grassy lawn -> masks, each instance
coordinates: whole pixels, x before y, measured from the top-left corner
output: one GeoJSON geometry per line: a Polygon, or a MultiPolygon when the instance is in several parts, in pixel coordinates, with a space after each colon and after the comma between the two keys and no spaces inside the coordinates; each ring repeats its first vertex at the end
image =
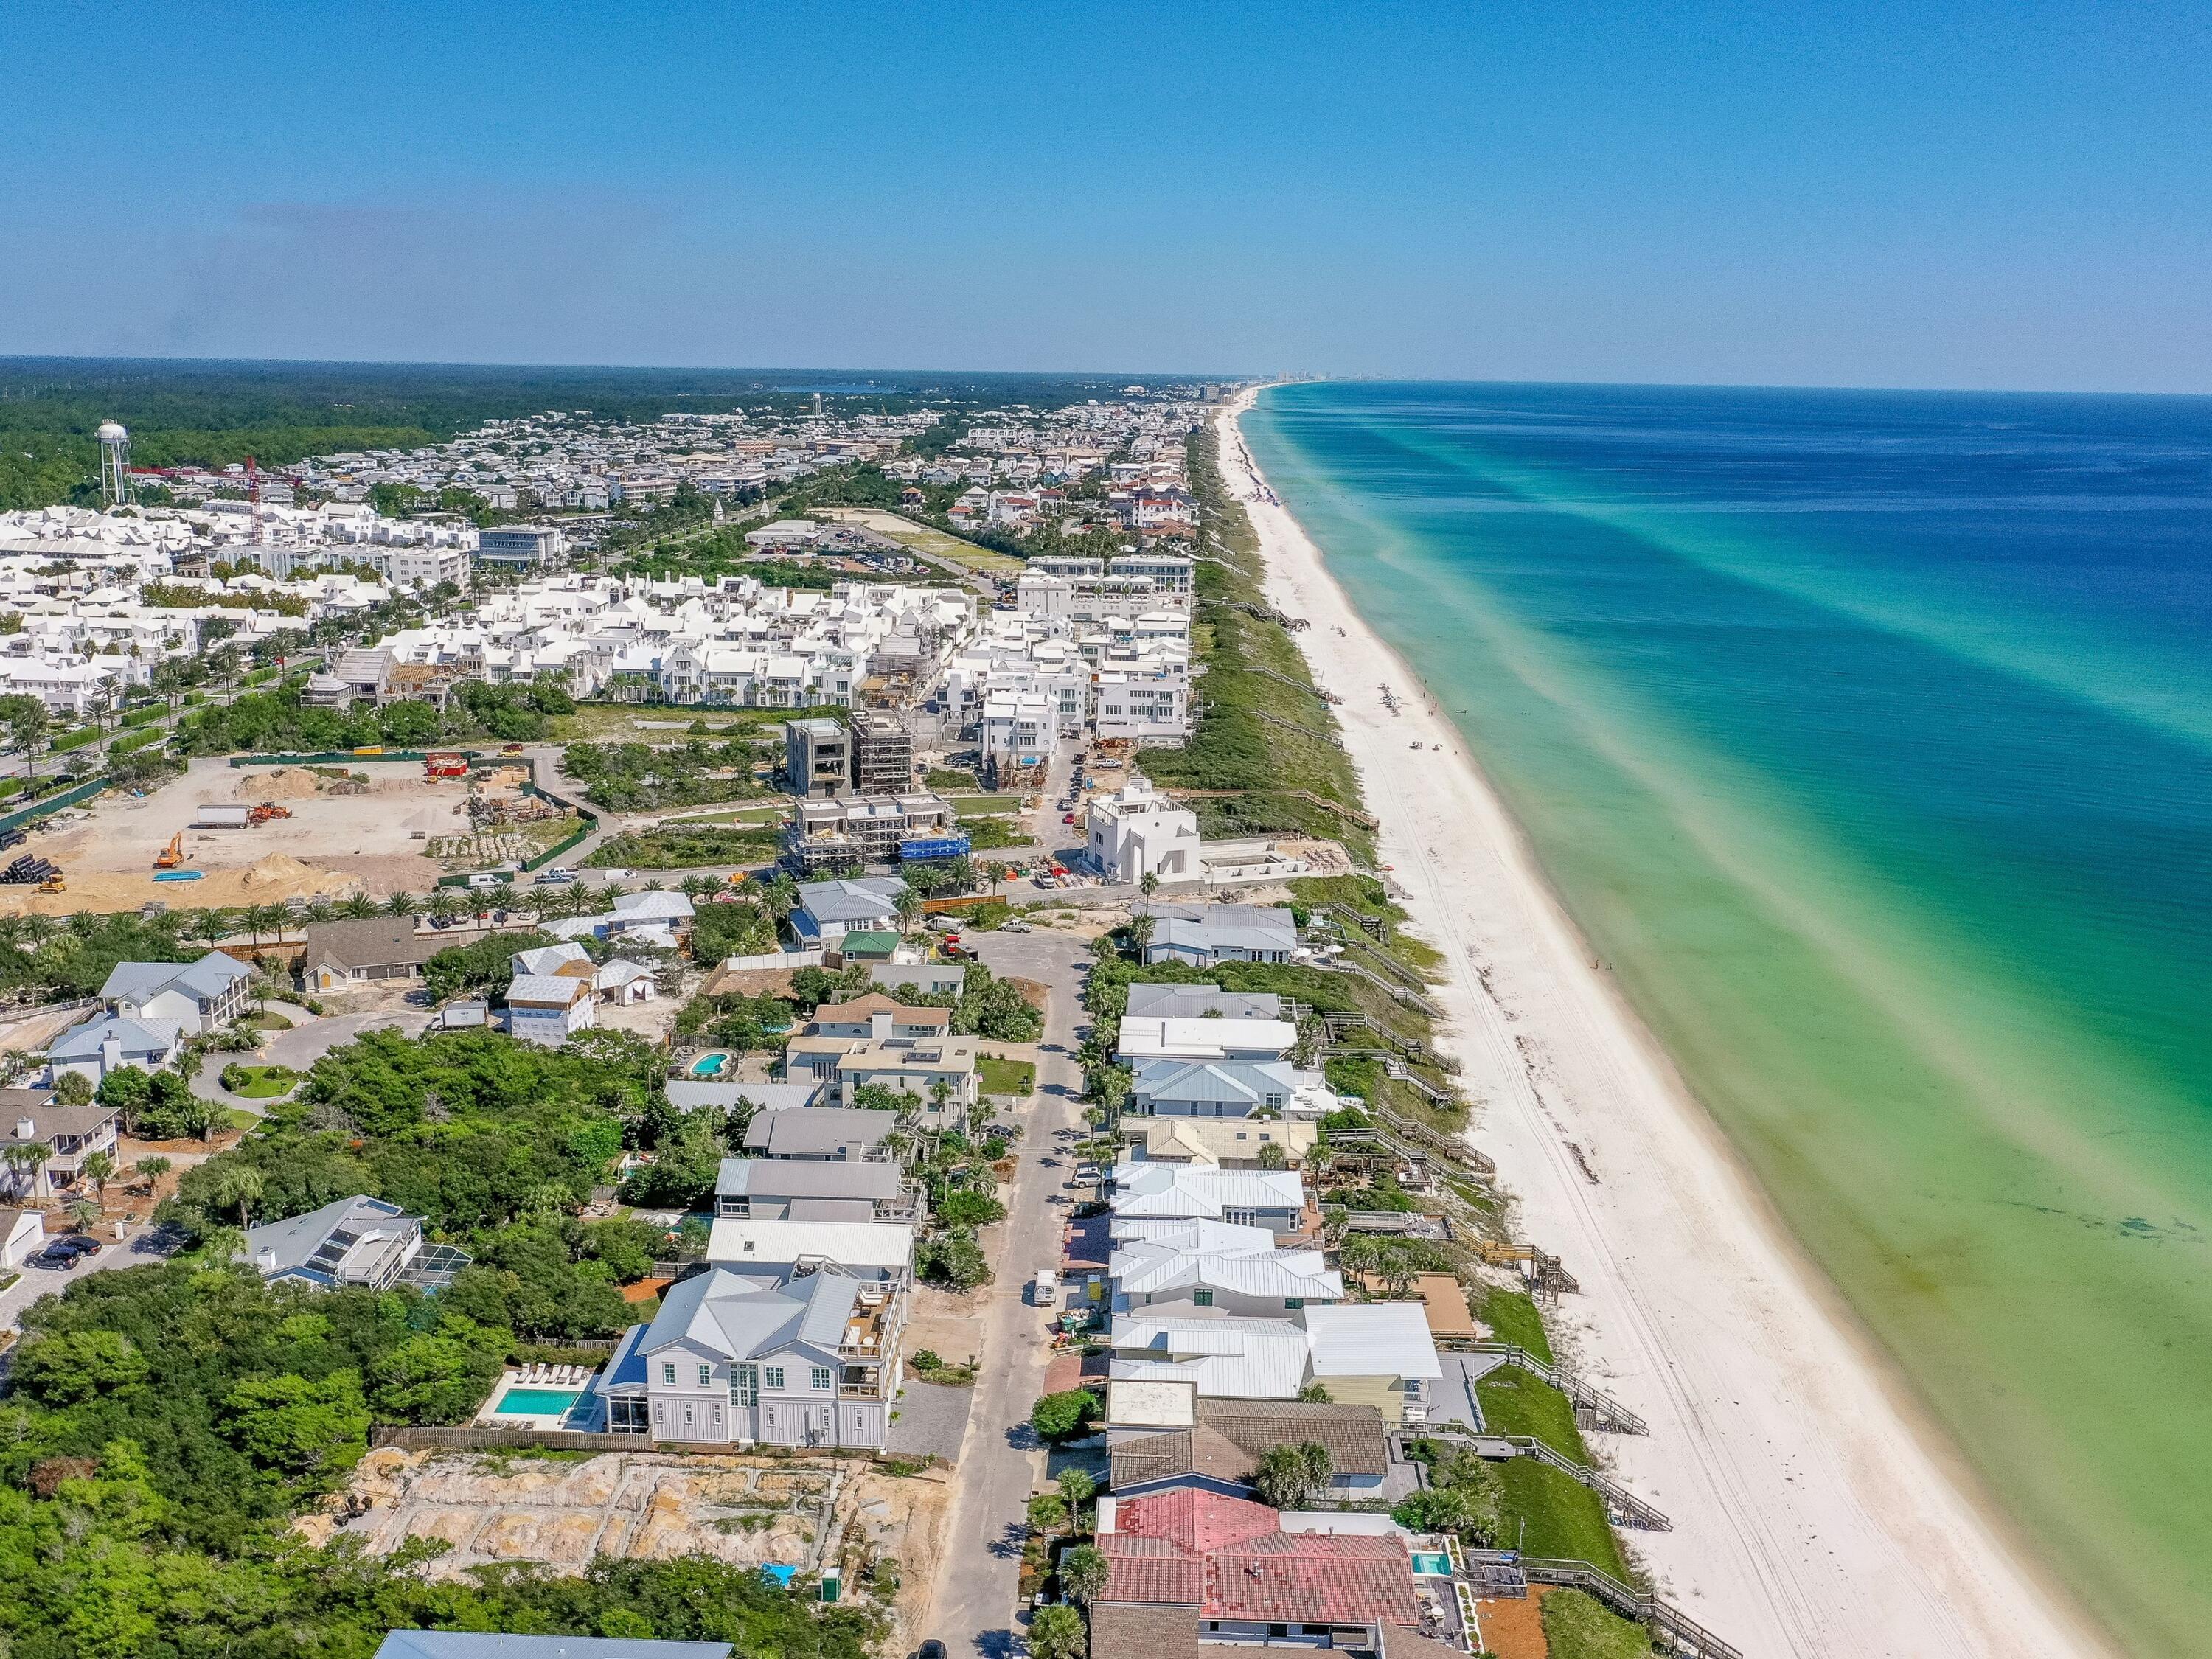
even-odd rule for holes
{"type": "Polygon", "coordinates": [[[227,1109],[225,1115],[229,1128],[248,1134],[259,1127],[263,1120],[256,1115],[240,1109],[227,1109]]]}
{"type": "Polygon", "coordinates": [[[245,1017],[240,1023],[252,1030],[266,1032],[274,1032],[292,1029],[294,1024],[288,1018],[273,1011],[259,1010],[245,1017]]]}
{"type": "Polygon", "coordinates": [[[223,1086],[242,1097],[259,1099],[274,1098],[288,1093],[300,1081],[300,1074],[283,1066],[251,1066],[234,1065],[224,1067],[222,1075],[223,1086]]]}
{"type": "Polygon", "coordinates": [[[1528,1458],[1515,1458],[1494,1466],[1504,1491],[1505,1521],[1499,1540],[1503,1546],[1522,1548],[1529,1555],[1588,1561],[1614,1577],[1626,1580],[1627,1570],[1598,1496],[1565,1474],[1528,1458]]]}
{"type": "Polygon", "coordinates": [[[679,869],[725,864],[739,865],[758,864],[775,858],[780,848],[778,835],[762,829],[666,826],[660,829],[618,834],[605,840],[585,861],[588,868],[679,869]]]}
{"type": "Polygon", "coordinates": [[[981,791],[982,787],[979,779],[968,771],[932,767],[927,773],[925,781],[927,787],[941,793],[950,791],[973,793],[981,791]]]}
{"type": "Polygon", "coordinates": [[[1561,1588],[1545,1594],[1540,1605],[1540,1620],[1549,1659],[1647,1659],[1653,1650],[1646,1632],[1641,1626],[1618,1616],[1592,1597],[1579,1590],[1561,1588]]]}
{"type": "Polygon", "coordinates": [[[572,714],[553,717],[551,737],[555,742],[607,741],[681,743],[693,723],[702,723],[712,734],[755,734],[764,725],[781,724],[791,717],[789,711],[720,708],[697,709],[657,705],[594,703],[580,705],[572,714]]]}
{"type": "Polygon", "coordinates": [[[1590,1462],[1567,1397],[1548,1384],[1509,1365],[1494,1370],[1476,1382],[1476,1395],[1488,1429],[1493,1432],[1534,1437],[1571,1461],[1587,1465],[1590,1462]]]}
{"type": "Polygon", "coordinates": [[[1023,797],[1010,793],[990,794],[971,793],[948,796],[947,799],[959,815],[964,817],[997,815],[1018,812],[1023,797]]]}
{"type": "Polygon", "coordinates": [[[970,543],[939,530],[876,509],[863,520],[866,527],[918,553],[957,565],[992,574],[1019,575],[1026,568],[1024,561],[970,543]]]}
{"type": "Polygon", "coordinates": [[[1496,1340],[1520,1346],[1549,1364],[1554,1360],[1540,1315],[1532,1299],[1526,1293],[1500,1287],[1490,1287],[1475,1312],[1479,1320],[1492,1330],[1496,1340]]]}
{"type": "Polygon", "coordinates": [[[1027,1096],[1035,1087],[1036,1067],[1033,1063],[993,1057],[979,1057],[978,1070],[982,1091],[985,1094],[1005,1096],[1027,1096]]]}
{"type": "Polygon", "coordinates": [[[969,837],[972,850],[981,852],[1029,844],[1030,838],[1018,824],[1011,824],[1000,816],[963,817],[958,821],[960,830],[969,837]]]}
{"type": "Polygon", "coordinates": [[[662,828],[682,829],[695,825],[726,825],[757,826],[774,825],[788,815],[789,808],[781,804],[725,811],[687,814],[664,821],[662,828]]]}

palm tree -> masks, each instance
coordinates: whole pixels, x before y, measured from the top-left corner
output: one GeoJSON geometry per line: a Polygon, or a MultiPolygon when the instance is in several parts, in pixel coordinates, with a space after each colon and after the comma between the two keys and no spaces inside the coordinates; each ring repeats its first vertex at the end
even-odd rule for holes
{"type": "Polygon", "coordinates": [[[394,917],[418,918],[424,914],[424,901],[417,896],[403,891],[396,891],[385,902],[384,913],[394,917]]]}
{"type": "Polygon", "coordinates": [[[349,920],[360,920],[371,919],[378,915],[380,908],[376,901],[364,891],[357,891],[345,897],[337,907],[338,915],[349,920]]]}
{"type": "Polygon", "coordinates": [[[116,1175],[118,1166],[113,1155],[103,1151],[95,1151],[86,1155],[80,1164],[80,1176],[92,1185],[95,1197],[104,1196],[105,1184],[116,1175]]]}
{"type": "Polygon", "coordinates": [[[1159,880],[1157,872],[1147,870],[1142,875],[1138,884],[1146,902],[1146,914],[1149,915],[1150,902],[1159,884],[1159,880]]]}
{"type": "Polygon", "coordinates": [[[902,931],[910,929],[915,920],[924,913],[924,900],[910,887],[902,887],[893,905],[902,931]]]}
{"type": "Polygon", "coordinates": [[[440,887],[432,893],[427,904],[427,913],[434,921],[451,921],[462,908],[462,902],[450,888],[440,887]]]}
{"type": "Polygon", "coordinates": [[[252,1166],[227,1158],[217,1161],[210,1196],[219,1208],[236,1208],[240,1229],[250,1227],[250,1206],[262,1196],[265,1187],[261,1172],[252,1166]]]}
{"type": "Polygon", "coordinates": [[[1323,1447],[1310,1443],[1304,1444],[1281,1444],[1271,1448],[1260,1457],[1249,1480],[1262,1503],[1279,1510],[1297,1510],[1310,1500],[1316,1491],[1326,1484],[1334,1471],[1330,1455],[1323,1447]]]}
{"type": "Polygon", "coordinates": [[[1109,1575],[1109,1564],[1105,1554],[1093,1545],[1078,1545],[1062,1553],[1057,1570],[1061,1587],[1070,1600],[1086,1604],[1104,1587],[1109,1575]]]}
{"type": "Polygon", "coordinates": [[[173,1167],[173,1160],[166,1157],[155,1155],[143,1158],[136,1161],[132,1167],[134,1173],[146,1180],[150,1190],[157,1187],[160,1178],[173,1167]]]}
{"type": "Polygon", "coordinates": [[[337,907],[327,896],[319,895],[311,900],[307,908],[305,919],[310,922],[319,923],[331,921],[337,913],[337,907]]]}
{"type": "Polygon", "coordinates": [[[1140,959],[1154,933],[1155,919],[1148,913],[1133,917],[1127,927],[1127,934],[1140,959]]]}
{"type": "Polygon", "coordinates": [[[33,912],[24,915],[21,921],[24,937],[33,948],[36,949],[54,933],[58,926],[53,918],[42,913],[33,912]]]}
{"type": "Polygon", "coordinates": [[[53,1155],[52,1146],[39,1141],[14,1141],[0,1148],[0,1160],[19,1178],[11,1183],[27,1195],[34,1193],[38,1181],[38,1171],[53,1155]]]}
{"type": "Polygon", "coordinates": [[[1097,1481],[1085,1471],[1079,1468],[1068,1468],[1060,1474],[1056,1481],[1057,1490],[1067,1507],[1071,1528],[1079,1530],[1084,1506],[1097,1492],[1097,1481]]]}
{"type": "Polygon", "coordinates": [[[483,902],[495,912],[505,914],[513,908],[516,902],[516,890],[511,882],[503,880],[485,892],[483,902]]]}
{"type": "Polygon", "coordinates": [[[88,1199],[79,1198],[73,1200],[67,1206],[66,1213],[74,1230],[85,1232],[98,1224],[102,1212],[101,1206],[88,1199]]]}
{"type": "Polygon", "coordinates": [[[101,918],[89,908],[82,908],[72,914],[66,925],[68,931],[78,939],[90,939],[100,930],[101,918]]]}

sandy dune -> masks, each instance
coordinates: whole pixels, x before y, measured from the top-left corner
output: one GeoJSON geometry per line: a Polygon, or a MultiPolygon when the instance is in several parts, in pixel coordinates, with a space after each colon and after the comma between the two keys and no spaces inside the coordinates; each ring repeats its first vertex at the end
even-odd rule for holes
{"type": "Polygon", "coordinates": [[[1237,422],[1250,395],[1223,417],[1223,467],[1263,538],[1272,601],[1313,624],[1298,636],[1317,677],[1344,695],[1345,738],[1384,829],[1381,849],[1422,929],[1446,951],[1451,980],[1439,989],[1468,1085],[1489,1104],[1475,1134],[1520,1200],[1519,1232],[1561,1256],[1583,1287],[1560,1310],[1569,1355],[1650,1422],[1648,1437],[1597,1438],[1624,1481],[1670,1515],[1674,1531],[1628,1534],[1668,1598],[1749,1656],[1989,1656],[2009,1658],[2111,1652],[2014,1545],[1976,1487],[1788,1237],[1704,1113],[1583,948],[1477,767],[1407,669],[1359,619],[1290,514],[1259,489],[1237,422]],[[1386,682],[1401,694],[1402,714],[1385,709],[1375,688],[1386,682]],[[1413,742],[1444,746],[1411,764],[1413,742]]]}

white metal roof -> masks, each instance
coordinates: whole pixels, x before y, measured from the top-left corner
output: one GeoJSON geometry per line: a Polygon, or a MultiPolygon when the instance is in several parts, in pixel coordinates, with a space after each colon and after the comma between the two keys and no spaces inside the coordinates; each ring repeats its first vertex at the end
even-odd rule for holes
{"type": "Polygon", "coordinates": [[[1416,1301],[1313,1307],[1304,1311],[1314,1376],[1387,1376],[1436,1379],[1443,1375],[1422,1303],[1416,1301]]]}
{"type": "Polygon", "coordinates": [[[902,1222],[812,1222],[744,1218],[718,1218],[713,1224],[707,1254],[708,1262],[740,1268],[757,1264],[778,1265],[819,1256],[849,1267],[904,1270],[912,1265],[913,1226],[902,1222]]]}

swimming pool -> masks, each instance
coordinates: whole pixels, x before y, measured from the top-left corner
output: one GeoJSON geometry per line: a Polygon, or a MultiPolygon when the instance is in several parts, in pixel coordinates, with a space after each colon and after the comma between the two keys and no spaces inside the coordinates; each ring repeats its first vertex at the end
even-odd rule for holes
{"type": "Polygon", "coordinates": [[[1452,1573],[1449,1556],[1443,1553],[1417,1552],[1412,1553],[1412,1570],[1416,1576],[1450,1577],[1452,1573]]]}
{"type": "Polygon", "coordinates": [[[695,1076],[713,1077],[717,1075],[725,1068],[729,1057],[719,1052],[702,1056],[692,1068],[695,1076]]]}
{"type": "Polygon", "coordinates": [[[510,1389],[501,1399],[495,1408],[495,1414],[548,1416],[565,1413],[580,1395],[580,1390],[518,1388],[510,1389]]]}

